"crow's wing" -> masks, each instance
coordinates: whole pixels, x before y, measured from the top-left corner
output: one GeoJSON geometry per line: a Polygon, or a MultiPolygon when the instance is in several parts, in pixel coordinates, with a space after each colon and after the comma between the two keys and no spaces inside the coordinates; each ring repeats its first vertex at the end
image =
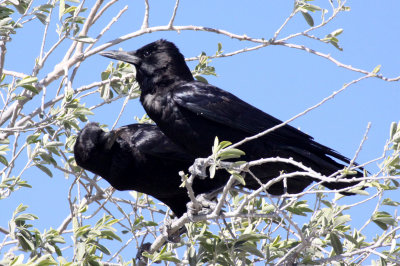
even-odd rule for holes
{"type": "MultiPolygon", "coordinates": [[[[205,118],[240,131],[244,132],[250,136],[260,133],[283,122],[249,104],[230,93],[220,89],[212,85],[194,81],[195,82],[186,83],[175,88],[173,92],[173,99],[179,106],[205,118]]],[[[290,146],[308,150],[320,154],[327,154],[345,162],[349,162],[349,159],[343,156],[331,149],[314,141],[312,137],[289,125],[286,125],[268,134],[266,138],[275,144],[286,146],[290,146]]]]}
{"type": "Polygon", "coordinates": [[[123,134],[120,136],[131,144],[129,145],[134,145],[138,150],[144,154],[150,155],[156,157],[179,161],[188,162],[193,162],[195,158],[186,152],[167,137],[161,131],[156,125],[146,124],[132,124],[134,125],[129,125],[123,134]]]}

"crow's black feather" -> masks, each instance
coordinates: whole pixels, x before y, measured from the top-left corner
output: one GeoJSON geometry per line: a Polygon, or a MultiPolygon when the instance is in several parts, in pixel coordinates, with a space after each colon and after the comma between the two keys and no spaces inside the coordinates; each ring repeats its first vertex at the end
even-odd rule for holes
{"type": "MultiPolygon", "coordinates": [[[[181,169],[186,172],[193,162],[195,158],[177,145],[170,141],[155,125],[143,124],[133,124],[108,132],[104,132],[97,123],[88,123],[78,135],[74,148],[75,160],[79,166],[101,176],[118,190],[133,190],[151,195],[167,205],[179,217],[187,211],[186,204],[190,201],[186,188],[180,187],[182,181],[178,173],[181,169]]],[[[211,192],[223,186],[230,176],[220,171],[214,179],[194,179],[193,188],[196,195],[211,192]]]]}
{"type": "MultiPolygon", "coordinates": [[[[103,56],[131,63],[136,67],[136,78],[142,90],[140,99],[143,106],[149,116],[166,136],[195,157],[204,157],[210,155],[212,146],[216,136],[221,140],[227,140],[233,143],[266,130],[281,123],[281,121],[243,101],[230,93],[211,85],[195,81],[182,55],[174,44],[165,40],[159,40],[132,52],[114,51],[102,52],[103,56]]],[[[260,138],[244,144],[238,147],[247,154],[241,158],[248,161],[262,158],[273,157],[291,158],[311,168],[315,171],[327,176],[343,169],[349,163],[349,159],[329,148],[314,141],[312,137],[300,131],[289,125],[286,125],[260,138]]],[[[292,164],[280,163],[267,164],[251,168],[252,172],[264,183],[284,172],[288,173],[302,170],[292,164]]],[[[309,176],[298,175],[287,180],[287,192],[292,193],[300,192],[315,180],[309,176]]],[[[355,185],[357,182],[342,182],[338,181],[322,184],[331,189],[340,189],[355,185]]],[[[283,181],[270,187],[267,192],[276,195],[284,194],[283,181]]],[[[259,187],[258,182],[246,175],[246,187],[255,189],[259,187]]],[[[347,175],[346,178],[358,177],[364,174],[358,170],[355,174],[347,175]]]]}

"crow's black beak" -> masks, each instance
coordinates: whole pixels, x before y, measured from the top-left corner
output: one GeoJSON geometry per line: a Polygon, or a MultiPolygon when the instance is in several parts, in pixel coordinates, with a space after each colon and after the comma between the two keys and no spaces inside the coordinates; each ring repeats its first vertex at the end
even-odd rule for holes
{"type": "Polygon", "coordinates": [[[128,127],[122,127],[105,133],[104,133],[103,137],[104,141],[105,141],[104,146],[106,150],[110,150],[118,137],[122,134],[123,130],[127,128],[128,127]]]}
{"type": "Polygon", "coordinates": [[[135,51],[129,52],[113,50],[109,51],[105,51],[98,53],[101,55],[108,58],[114,59],[132,64],[136,66],[140,65],[141,61],[141,59],[135,55],[134,56],[135,51]]]}

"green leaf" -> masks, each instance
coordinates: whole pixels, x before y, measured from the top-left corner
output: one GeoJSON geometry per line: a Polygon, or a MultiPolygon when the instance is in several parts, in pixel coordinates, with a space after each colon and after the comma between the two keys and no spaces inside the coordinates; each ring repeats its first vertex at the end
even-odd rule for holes
{"type": "Polygon", "coordinates": [[[80,108],[76,108],[74,111],[74,114],[85,115],[94,115],[94,113],[87,108],[81,107],[80,108]]]}
{"type": "Polygon", "coordinates": [[[78,211],[79,213],[83,213],[87,211],[88,207],[89,206],[85,204],[85,205],[80,207],[78,211]]]}
{"type": "Polygon", "coordinates": [[[216,136],[214,140],[214,143],[212,149],[213,154],[217,153],[218,152],[219,140],[217,136],[216,136]]]}
{"type": "Polygon", "coordinates": [[[351,219],[350,215],[344,215],[340,216],[334,219],[333,226],[333,228],[335,228],[340,225],[344,224],[350,221],[351,221],[351,219]]]}
{"type": "Polygon", "coordinates": [[[21,214],[16,217],[15,220],[17,222],[29,220],[37,220],[38,218],[38,217],[32,214],[26,213],[22,214],[21,214]]]}
{"type": "Polygon", "coordinates": [[[341,9],[341,11],[346,11],[347,12],[351,10],[351,8],[347,6],[343,6],[341,9]]]}
{"type": "Polygon", "coordinates": [[[40,153],[39,155],[42,160],[49,164],[52,164],[54,166],[58,165],[57,164],[53,157],[50,155],[46,153],[40,153]]]}
{"type": "Polygon", "coordinates": [[[87,225],[77,228],[75,232],[77,238],[78,237],[79,237],[83,235],[89,231],[90,229],[90,225],[87,225]]]}
{"type": "Polygon", "coordinates": [[[265,204],[264,206],[263,204],[262,211],[264,213],[269,213],[273,211],[275,211],[275,209],[274,205],[270,204],[265,204]]]}
{"type": "Polygon", "coordinates": [[[389,213],[381,211],[382,212],[377,212],[372,215],[371,220],[381,228],[384,230],[386,230],[388,229],[388,225],[394,226],[397,224],[396,221],[389,213]]]}
{"type": "Polygon", "coordinates": [[[46,143],[45,147],[52,147],[63,146],[64,144],[63,142],[57,141],[53,141],[46,143]]]}
{"type": "Polygon", "coordinates": [[[227,170],[230,174],[234,176],[234,178],[244,186],[246,185],[245,180],[242,175],[241,175],[237,172],[233,170],[227,170]]]}
{"type": "Polygon", "coordinates": [[[222,149],[223,149],[231,145],[232,143],[229,141],[223,141],[221,142],[220,142],[218,146],[220,151],[222,149]]]}
{"type": "Polygon", "coordinates": [[[307,3],[302,3],[301,8],[302,9],[313,12],[317,11],[321,11],[322,9],[318,6],[307,3]]]}
{"type": "Polygon", "coordinates": [[[330,201],[326,200],[321,200],[321,202],[325,205],[330,208],[332,208],[332,203],[330,201]]]}
{"type": "Polygon", "coordinates": [[[206,80],[204,77],[203,77],[199,75],[197,75],[196,74],[195,79],[206,84],[208,84],[207,78],[206,80]]]}
{"type": "Polygon", "coordinates": [[[11,21],[12,21],[12,18],[8,17],[5,18],[0,20],[0,27],[1,27],[7,24],[11,21]]]}
{"type": "Polygon", "coordinates": [[[108,84],[103,85],[105,86],[101,86],[100,91],[100,96],[105,100],[111,99],[113,98],[113,94],[110,88],[110,85],[108,84]]]}
{"type": "Polygon", "coordinates": [[[23,96],[16,96],[11,99],[16,100],[23,101],[27,99],[27,97],[23,96]]]}
{"type": "Polygon", "coordinates": [[[24,211],[28,208],[28,206],[20,204],[14,212],[14,214],[16,214],[20,213],[24,211]]]}
{"type": "Polygon", "coordinates": [[[30,85],[37,82],[38,80],[38,78],[36,77],[26,76],[28,77],[25,77],[17,83],[17,86],[30,85]]]}
{"type": "Polygon", "coordinates": [[[108,70],[104,71],[101,73],[101,80],[103,81],[109,79],[110,75],[111,72],[108,70]]]}
{"type": "Polygon", "coordinates": [[[219,41],[218,46],[217,54],[221,54],[222,52],[222,45],[219,41]]]}
{"type": "Polygon", "coordinates": [[[331,44],[336,48],[341,51],[344,51],[342,50],[344,49],[339,46],[337,41],[334,41],[332,40],[328,42],[331,44]]]}
{"type": "Polygon", "coordinates": [[[355,188],[348,191],[348,192],[360,195],[368,196],[370,194],[365,190],[363,190],[358,187],[355,188]]]}
{"type": "Polygon", "coordinates": [[[42,165],[38,164],[34,165],[37,167],[45,173],[50,177],[53,177],[53,175],[51,171],[46,167],[42,165]]]}
{"type": "Polygon", "coordinates": [[[26,181],[22,181],[18,183],[19,186],[24,187],[32,188],[31,184],[30,186],[26,181]]]}
{"type": "Polygon", "coordinates": [[[330,240],[334,250],[337,256],[343,253],[343,247],[341,242],[339,238],[334,232],[330,233],[330,240]]]}
{"type": "Polygon", "coordinates": [[[174,253],[170,251],[166,252],[164,252],[164,253],[158,256],[158,260],[174,262],[175,263],[180,263],[181,261],[177,258],[176,258],[174,253]]]}
{"type": "Polygon", "coordinates": [[[91,266],[102,266],[102,264],[101,264],[95,259],[90,258],[88,261],[88,264],[91,266]]]}
{"type": "Polygon", "coordinates": [[[59,3],[59,20],[61,20],[63,15],[64,15],[65,7],[65,0],[60,0],[59,3]]]}
{"type": "Polygon", "coordinates": [[[44,12],[49,13],[49,9],[53,8],[55,6],[51,4],[44,4],[39,6],[33,9],[35,10],[39,10],[44,12]]]}
{"type": "Polygon", "coordinates": [[[264,239],[268,239],[268,236],[260,234],[252,233],[247,233],[249,234],[244,234],[240,235],[240,236],[237,241],[256,241],[264,239]]]}
{"type": "Polygon", "coordinates": [[[25,236],[19,233],[17,236],[17,238],[23,250],[28,251],[34,250],[35,246],[31,239],[26,238],[25,236]]]}
{"type": "Polygon", "coordinates": [[[7,17],[15,12],[14,11],[14,10],[11,9],[4,6],[0,6],[0,17],[3,18],[7,17]]]}
{"type": "Polygon", "coordinates": [[[99,243],[95,243],[95,246],[102,252],[107,255],[110,255],[111,254],[109,250],[104,246],[99,243]]]}
{"type": "Polygon", "coordinates": [[[43,25],[46,25],[47,21],[47,16],[45,14],[37,12],[34,13],[39,20],[43,25]]]}
{"type": "Polygon", "coordinates": [[[304,18],[308,24],[308,25],[312,27],[314,26],[314,22],[312,16],[307,12],[301,11],[302,14],[304,18]]]}
{"type": "Polygon", "coordinates": [[[35,133],[35,134],[28,136],[26,140],[27,144],[31,144],[37,142],[39,137],[42,134],[40,133],[35,133]]]}
{"type": "Polygon", "coordinates": [[[0,139],[0,144],[9,144],[10,142],[11,141],[7,138],[5,139],[0,139]]]}
{"type": "Polygon", "coordinates": [[[234,158],[238,158],[246,153],[238,149],[234,148],[231,149],[229,149],[220,153],[219,153],[218,157],[222,160],[230,159],[234,158]]]}
{"type": "Polygon", "coordinates": [[[70,13],[74,12],[77,8],[76,6],[72,6],[68,7],[68,8],[64,10],[64,14],[70,13]]]}
{"type": "Polygon", "coordinates": [[[345,234],[344,236],[345,238],[356,246],[359,246],[359,242],[352,236],[348,235],[345,234]]]}
{"type": "Polygon", "coordinates": [[[332,32],[331,35],[335,37],[341,34],[344,30],[341,28],[339,29],[338,29],[332,32]]]}
{"type": "Polygon", "coordinates": [[[216,165],[214,164],[213,164],[209,167],[210,177],[212,180],[215,176],[216,169],[216,165]]]}
{"type": "Polygon", "coordinates": [[[96,39],[86,36],[77,36],[79,37],[75,38],[75,41],[86,43],[90,43],[89,44],[96,42],[96,39]]]}
{"type": "Polygon", "coordinates": [[[247,252],[252,254],[258,257],[263,258],[264,258],[264,254],[254,246],[250,244],[246,243],[248,244],[245,244],[241,246],[240,247],[241,250],[247,251],[247,252]]]}
{"type": "Polygon", "coordinates": [[[392,142],[393,138],[393,137],[397,131],[397,124],[396,122],[392,122],[390,128],[390,138],[389,138],[392,142]]]}
{"type": "Polygon", "coordinates": [[[281,236],[279,234],[272,242],[270,245],[273,247],[278,247],[281,240],[281,236]]]}
{"type": "Polygon", "coordinates": [[[6,158],[7,157],[5,157],[2,155],[0,155],[0,163],[1,163],[6,166],[8,166],[8,162],[6,158]]]}
{"type": "Polygon", "coordinates": [[[379,72],[381,68],[381,65],[377,65],[372,72],[374,74],[380,73],[379,72]]]}
{"type": "Polygon", "coordinates": [[[26,11],[28,7],[28,3],[27,2],[29,1],[24,0],[26,1],[16,0],[11,0],[11,1],[9,0],[9,2],[11,2],[20,14],[24,14],[26,11]]]}
{"type": "Polygon", "coordinates": [[[297,202],[291,206],[290,206],[286,209],[294,214],[304,216],[308,216],[304,213],[307,212],[313,212],[308,206],[306,201],[299,201],[297,202]]]}
{"type": "Polygon", "coordinates": [[[400,204],[400,202],[394,201],[389,198],[385,198],[387,199],[384,199],[382,203],[383,205],[394,206],[399,206],[400,204]]]}
{"type": "Polygon", "coordinates": [[[58,265],[58,263],[50,256],[52,255],[44,255],[46,256],[42,256],[36,261],[35,262],[34,266],[45,266],[54,265],[58,265]]]}
{"type": "Polygon", "coordinates": [[[158,226],[159,224],[155,222],[151,221],[145,221],[144,220],[143,225],[148,226],[158,226]]]}
{"type": "Polygon", "coordinates": [[[199,261],[196,255],[196,250],[193,246],[189,246],[189,247],[186,252],[187,252],[188,256],[189,265],[197,265],[198,260],[199,261]]]}
{"type": "MultiPolygon", "coordinates": [[[[103,230],[101,233],[101,234],[110,238],[111,239],[115,239],[121,242],[122,242],[121,238],[112,231],[110,230],[103,230]]],[[[157,223],[156,225],[158,225],[157,223]]]]}

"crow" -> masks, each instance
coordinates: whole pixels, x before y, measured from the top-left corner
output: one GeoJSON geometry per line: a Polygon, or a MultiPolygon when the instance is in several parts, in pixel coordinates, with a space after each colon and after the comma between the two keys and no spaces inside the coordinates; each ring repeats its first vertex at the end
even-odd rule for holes
{"type": "MultiPolygon", "coordinates": [[[[146,45],[135,51],[106,51],[99,53],[106,57],[133,64],[136,69],[136,79],[141,88],[140,101],[149,116],[169,139],[195,157],[206,157],[211,154],[211,150],[215,137],[234,143],[283,123],[276,118],[243,101],[234,95],[215,86],[195,80],[191,72],[178,48],[171,42],[162,39],[146,45]]],[[[292,158],[306,166],[323,175],[328,176],[344,169],[350,160],[332,149],[316,142],[312,137],[289,125],[286,125],[264,136],[248,142],[239,147],[246,154],[239,159],[249,161],[270,157],[292,158]]],[[[249,170],[264,183],[284,173],[300,172],[303,170],[290,163],[275,162],[253,167],[249,170]]],[[[286,188],[282,181],[271,186],[267,191],[273,195],[281,195],[285,193],[298,193],[302,191],[314,181],[320,180],[299,173],[288,179],[286,188]]],[[[325,182],[321,184],[330,189],[340,189],[353,186],[358,182],[341,182],[337,180],[333,182],[325,182]]],[[[250,175],[245,175],[246,188],[255,189],[260,187],[259,182],[250,175]]],[[[345,178],[361,177],[363,173],[359,170],[352,173],[348,172],[345,178]]]]}
{"type": "MultiPolygon", "coordinates": [[[[133,190],[150,195],[167,205],[174,213],[178,217],[182,216],[187,210],[186,204],[190,201],[186,188],[180,186],[182,182],[178,172],[182,170],[187,170],[193,163],[194,157],[172,142],[154,125],[148,124],[132,124],[107,132],[100,128],[99,124],[91,122],[87,124],[79,133],[74,148],[74,154],[77,165],[100,176],[110,183],[116,190],[133,190]]],[[[202,180],[196,178],[193,183],[193,189],[196,195],[212,192],[224,186],[229,178],[228,174],[220,172],[212,179],[202,180]]]]}

